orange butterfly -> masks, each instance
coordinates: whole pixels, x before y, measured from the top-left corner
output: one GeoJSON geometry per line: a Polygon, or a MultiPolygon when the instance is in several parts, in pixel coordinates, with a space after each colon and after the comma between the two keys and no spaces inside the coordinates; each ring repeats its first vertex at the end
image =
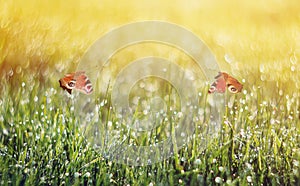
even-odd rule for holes
{"type": "Polygon", "coordinates": [[[224,72],[219,72],[219,74],[215,77],[216,81],[213,83],[208,91],[209,94],[216,92],[219,93],[224,93],[226,89],[226,86],[229,91],[229,92],[233,93],[237,93],[242,91],[243,85],[237,80],[228,74],[224,72]]]}
{"type": "Polygon", "coordinates": [[[78,72],[66,74],[64,77],[59,80],[60,86],[70,94],[71,94],[73,89],[75,89],[80,91],[86,94],[91,94],[93,90],[92,85],[90,81],[87,76],[86,76],[84,71],[78,71],[78,72]]]}

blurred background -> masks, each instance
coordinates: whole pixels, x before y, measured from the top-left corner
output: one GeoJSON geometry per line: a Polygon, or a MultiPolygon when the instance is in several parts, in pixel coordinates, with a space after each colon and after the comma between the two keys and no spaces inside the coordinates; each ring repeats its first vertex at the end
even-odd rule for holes
{"type": "MultiPolygon", "coordinates": [[[[300,1],[296,0],[285,1],[281,0],[251,1],[227,0],[223,1],[211,0],[191,0],[187,2],[182,0],[148,1],[133,0],[129,1],[93,0],[88,1],[74,0],[47,0],[43,1],[27,0],[0,0],[0,68],[1,78],[7,80],[22,77],[26,74],[34,74],[42,83],[52,78],[56,81],[64,74],[74,70],[85,52],[96,40],[111,30],[125,24],[137,21],[150,20],[161,20],[177,24],[191,31],[204,41],[215,55],[221,69],[235,76],[249,86],[253,84],[262,85],[266,83],[271,86],[278,86],[283,88],[292,87],[293,90],[300,89],[299,59],[300,55],[300,1]]],[[[139,57],[150,55],[159,56],[180,61],[185,61],[188,57],[177,49],[157,44],[145,43],[142,47],[138,45],[131,46],[117,53],[112,60],[117,60],[121,66],[123,60],[127,62],[139,57]]]]}

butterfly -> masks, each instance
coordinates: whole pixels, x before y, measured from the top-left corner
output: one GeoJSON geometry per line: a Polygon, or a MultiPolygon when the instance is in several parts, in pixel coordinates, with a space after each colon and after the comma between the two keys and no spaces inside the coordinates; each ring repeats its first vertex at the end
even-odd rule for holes
{"type": "Polygon", "coordinates": [[[216,92],[219,93],[224,93],[227,86],[228,91],[232,93],[237,93],[242,91],[243,85],[237,80],[228,74],[224,72],[219,72],[219,74],[214,78],[216,79],[214,83],[211,86],[208,91],[209,94],[216,92]]]}
{"type": "Polygon", "coordinates": [[[71,94],[73,89],[79,90],[80,91],[86,94],[91,94],[93,90],[91,82],[85,74],[85,72],[83,71],[78,71],[78,72],[66,74],[64,77],[59,80],[60,86],[62,88],[68,92],[70,94],[71,94]]]}

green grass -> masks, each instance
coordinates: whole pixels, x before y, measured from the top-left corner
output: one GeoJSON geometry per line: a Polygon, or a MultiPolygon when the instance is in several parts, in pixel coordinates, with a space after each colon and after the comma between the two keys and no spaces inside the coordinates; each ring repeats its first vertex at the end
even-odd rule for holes
{"type": "MultiPolygon", "coordinates": [[[[209,185],[223,184],[232,185],[262,185],[272,184],[277,185],[292,185],[299,184],[300,138],[300,116],[299,112],[300,104],[299,93],[274,97],[265,97],[261,88],[235,95],[226,95],[227,102],[221,129],[217,137],[202,150],[200,137],[196,136],[172,157],[163,161],[151,165],[137,167],[120,164],[107,160],[103,151],[96,151],[88,143],[79,126],[79,121],[75,114],[74,107],[74,101],[58,88],[58,82],[48,82],[41,86],[36,80],[29,81],[29,77],[23,77],[24,81],[22,82],[12,78],[9,83],[4,83],[1,91],[0,110],[0,133],[0,161],[1,165],[0,174],[1,185],[20,184],[32,185],[43,184],[67,185],[71,184],[134,185],[178,185],[196,185],[200,184],[209,185]],[[11,87],[12,83],[20,88],[16,91],[11,87]]],[[[164,135],[161,128],[157,126],[155,135],[150,136],[146,135],[137,136],[129,135],[128,141],[138,144],[152,143],[160,135],[164,135]]],[[[196,123],[195,135],[200,135],[203,125],[210,123],[204,112],[195,117],[201,118],[196,123]]],[[[206,103],[207,95],[204,91],[199,98],[199,109],[211,107],[206,103]]],[[[100,108],[100,112],[106,113],[109,108],[109,97],[102,96],[101,100],[108,99],[107,103],[100,108]]],[[[117,120],[114,115],[110,114],[109,118],[114,128],[117,120]]],[[[121,136],[128,135],[128,130],[119,129],[121,136]]],[[[105,119],[99,125],[106,126],[105,119]]]]}

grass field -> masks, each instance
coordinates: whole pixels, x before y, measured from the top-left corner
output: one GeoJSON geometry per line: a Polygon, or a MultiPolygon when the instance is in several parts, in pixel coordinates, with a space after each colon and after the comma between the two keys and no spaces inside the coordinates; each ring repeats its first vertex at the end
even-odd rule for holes
{"type": "MultiPolygon", "coordinates": [[[[236,0],[226,1],[191,1],[187,4],[183,1],[115,1],[92,1],[88,4],[82,1],[54,1],[37,2],[33,0],[0,1],[0,68],[0,185],[68,185],[72,184],[107,185],[266,185],[300,185],[300,63],[300,8],[298,1],[283,1],[241,2],[236,0]],[[154,164],[136,167],[117,163],[106,158],[109,148],[99,152],[93,148],[80,128],[82,120],[76,115],[76,97],[68,96],[59,86],[58,81],[65,73],[75,70],[81,58],[90,45],[100,37],[114,28],[127,23],[144,20],[162,20],[178,24],[193,32],[203,40],[215,55],[221,69],[233,75],[244,84],[244,90],[237,95],[227,94],[221,96],[224,100],[224,112],[221,118],[221,130],[204,148],[201,139],[202,130],[211,123],[209,113],[212,106],[208,103],[212,95],[207,95],[207,87],[198,90],[199,105],[196,109],[195,121],[195,134],[191,141],[175,152],[173,157],[154,164]]],[[[95,95],[97,106],[99,110],[99,125],[109,132],[117,131],[120,138],[125,136],[128,144],[148,145],[172,135],[174,112],[166,112],[164,123],[151,131],[151,135],[147,133],[139,135],[120,124],[110,105],[110,94],[95,95]],[[164,131],[169,130],[170,134],[164,131]]],[[[142,56],[151,55],[168,58],[181,64],[193,61],[172,47],[146,43],[128,47],[116,54],[112,60],[122,65],[142,56]]],[[[164,96],[173,93],[172,88],[163,83],[160,94],[164,96]]],[[[167,109],[174,103],[169,100],[167,109]]],[[[106,139],[105,133],[100,139],[106,139]]]]}

